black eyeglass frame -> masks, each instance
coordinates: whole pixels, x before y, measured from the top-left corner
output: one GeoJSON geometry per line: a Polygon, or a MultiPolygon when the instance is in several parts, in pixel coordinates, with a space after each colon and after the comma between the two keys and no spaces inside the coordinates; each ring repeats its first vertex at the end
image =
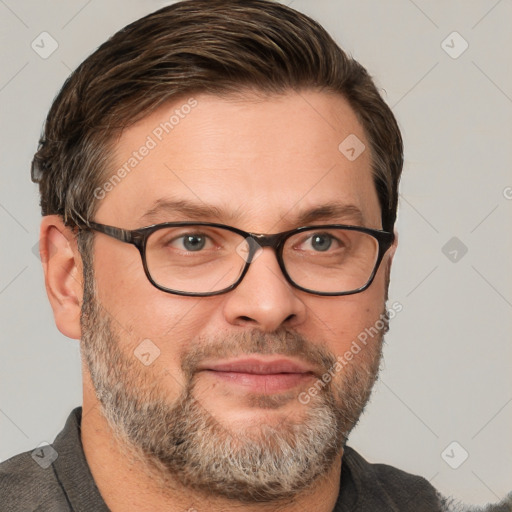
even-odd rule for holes
{"type": "Polygon", "coordinates": [[[394,234],[390,232],[359,226],[336,224],[305,226],[274,234],[266,234],[250,233],[234,227],[217,223],[188,221],[184,222],[171,222],[156,224],[133,230],[129,230],[90,221],[78,228],[85,230],[90,229],[104,234],[120,241],[134,245],[140,253],[145,274],[153,286],[164,292],[184,296],[205,297],[223,294],[232,290],[240,284],[248,270],[258,249],[265,247],[273,248],[280,268],[288,283],[297,289],[317,296],[341,296],[359,293],[369,288],[373,281],[384,256],[393,243],[395,238],[394,234]],[[249,246],[249,252],[243,269],[237,281],[228,287],[214,292],[187,292],[169,289],[155,282],[148,268],[146,258],[146,247],[149,236],[156,231],[170,227],[185,227],[189,225],[222,228],[242,236],[247,242],[249,246]],[[368,234],[377,240],[379,247],[378,255],[372,272],[366,284],[355,290],[340,292],[319,292],[305,288],[295,283],[287,272],[282,255],[286,240],[297,233],[333,228],[356,231],[368,234]]]}

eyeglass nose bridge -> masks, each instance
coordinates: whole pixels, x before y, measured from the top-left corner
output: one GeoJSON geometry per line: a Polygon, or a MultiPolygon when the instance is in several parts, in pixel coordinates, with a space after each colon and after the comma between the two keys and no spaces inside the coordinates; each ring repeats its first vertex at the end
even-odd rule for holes
{"type": "Polygon", "coordinates": [[[280,265],[282,264],[280,260],[281,258],[281,248],[286,237],[287,233],[280,233],[268,235],[264,234],[248,233],[245,240],[249,247],[246,261],[248,265],[253,262],[259,250],[265,247],[271,247],[274,251],[280,265]]]}

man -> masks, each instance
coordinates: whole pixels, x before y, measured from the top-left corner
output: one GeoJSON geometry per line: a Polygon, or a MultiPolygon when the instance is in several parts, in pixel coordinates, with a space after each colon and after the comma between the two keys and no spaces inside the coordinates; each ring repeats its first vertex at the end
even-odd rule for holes
{"type": "Polygon", "coordinates": [[[345,443],[368,401],[379,368],[383,338],[390,314],[386,308],[390,269],[398,238],[393,234],[403,153],[399,126],[363,67],[346,55],[316,22],[289,8],[266,0],[191,0],[168,6],[122,29],[79,66],[62,88],[49,113],[31,175],[41,188],[41,251],[47,291],[59,331],[80,342],[83,367],[83,406],[74,410],[53,445],[15,456],[0,466],[1,506],[10,511],[271,511],[430,511],[442,509],[444,500],[426,480],[385,465],[369,463],[345,443]]]}

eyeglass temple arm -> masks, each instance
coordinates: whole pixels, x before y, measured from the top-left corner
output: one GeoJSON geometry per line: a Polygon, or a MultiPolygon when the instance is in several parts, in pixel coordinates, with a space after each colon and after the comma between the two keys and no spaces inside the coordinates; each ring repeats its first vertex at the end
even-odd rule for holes
{"type": "Polygon", "coordinates": [[[119,228],[112,226],[102,224],[91,221],[87,222],[87,227],[88,227],[96,231],[100,232],[123,242],[131,243],[135,242],[137,237],[134,236],[134,231],[127,230],[119,228]]]}

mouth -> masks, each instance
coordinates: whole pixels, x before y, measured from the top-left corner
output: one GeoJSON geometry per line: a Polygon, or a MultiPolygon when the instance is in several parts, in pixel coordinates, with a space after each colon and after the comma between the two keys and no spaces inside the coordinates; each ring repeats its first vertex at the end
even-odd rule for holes
{"type": "Polygon", "coordinates": [[[265,394],[272,394],[287,391],[308,382],[316,376],[315,369],[301,362],[283,358],[273,358],[251,357],[241,359],[222,361],[203,365],[198,369],[211,378],[229,385],[242,387],[247,391],[265,394]]]}

